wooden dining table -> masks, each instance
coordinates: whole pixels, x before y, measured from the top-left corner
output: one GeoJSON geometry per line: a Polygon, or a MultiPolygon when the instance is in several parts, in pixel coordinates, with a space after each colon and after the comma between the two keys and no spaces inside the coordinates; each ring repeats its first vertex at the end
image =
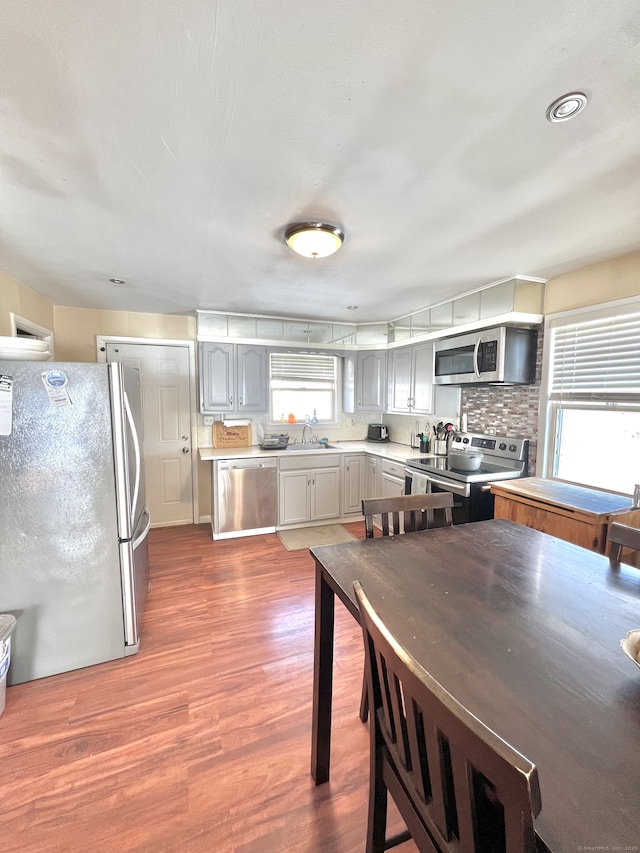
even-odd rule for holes
{"type": "Polygon", "coordinates": [[[335,596],[359,619],[352,583],[357,579],[393,635],[454,697],[538,766],[543,806],[534,826],[541,841],[551,853],[586,851],[640,851],[640,669],[619,647],[629,630],[640,628],[640,570],[611,562],[604,556],[502,518],[439,529],[311,548],[316,564],[316,605],[311,773],[317,785],[329,781],[335,596]]]}

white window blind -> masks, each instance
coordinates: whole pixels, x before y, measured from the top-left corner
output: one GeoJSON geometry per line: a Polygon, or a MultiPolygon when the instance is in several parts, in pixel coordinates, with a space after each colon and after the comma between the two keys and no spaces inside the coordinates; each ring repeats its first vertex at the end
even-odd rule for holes
{"type": "Polygon", "coordinates": [[[297,386],[302,388],[305,382],[311,386],[316,387],[320,384],[326,388],[328,383],[333,386],[336,376],[336,358],[332,356],[309,354],[281,353],[271,353],[271,378],[293,381],[303,384],[297,386]]]}
{"type": "Polygon", "coordinates": [[[620,308],[590,313],[569,323],[560,319],[552,323],[553,348],[549,395],[551,400],[640,400],[640,312],[636,304],[624,313],[620,308]]]}

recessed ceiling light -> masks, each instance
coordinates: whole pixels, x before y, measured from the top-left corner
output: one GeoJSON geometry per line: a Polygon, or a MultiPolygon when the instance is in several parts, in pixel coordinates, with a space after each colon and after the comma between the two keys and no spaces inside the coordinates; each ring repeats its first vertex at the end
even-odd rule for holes
{"type": "Polygon", "coordinates": [[[334,253],[341,247],[344,240],[344,232],[336,226],[321,222],[306,222],[290,225],[285,232],[285,239],[290,248],[297,253],[303,256],[315,259],[328,256],[334,253]]]}
{"type": "Polygon", "coordinates": [[[346,307],[348,308],[346,309],[351,310],[357,310],[358,308],[358,306],[356,305],[350,305],[346,307]]]}
{"type": "Polygon", "coordinates": [[[116,278],[110,278],[109,281],[114,284],[117,285],[123,285],[127,283],[125,282],[127,281],[116,278]]]}
{"type": "Polygon", "coordinates": [[[584,109],[587,104],[587,97],[584,93],[574,92],[565,95],[555,100],[548,108],[546,112],[547,119],[551,122],[561,122],[571,119],[584,109]]]}

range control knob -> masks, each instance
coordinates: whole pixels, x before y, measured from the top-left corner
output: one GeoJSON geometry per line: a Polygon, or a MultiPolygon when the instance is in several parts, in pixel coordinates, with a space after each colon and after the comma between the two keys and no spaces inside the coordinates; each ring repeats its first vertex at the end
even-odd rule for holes
{"type": "Polygon", "coordinates": [[[462,440],[460,436],[456,436],[454,439],[455,442],[461,442],[462,440]]]}
{"type": "Polygon", "coordinates": [[[503,451],[506,450],[507,446],[505,442],[499,444],[499,450],[503,451]]]}
{"type": "Polygon", "coordinates": [[[512,445],[509,445],[509,451],[512,452],[516,452],[517,448],[518,447],[514,444],[510,444],[512,445]]]}
{"type": "Polygon", "coordinates": [[[469,439],[470,438],[466,437],[462,439],[462,440],[464,444],[468,444],[469,443],[469,439]]]}

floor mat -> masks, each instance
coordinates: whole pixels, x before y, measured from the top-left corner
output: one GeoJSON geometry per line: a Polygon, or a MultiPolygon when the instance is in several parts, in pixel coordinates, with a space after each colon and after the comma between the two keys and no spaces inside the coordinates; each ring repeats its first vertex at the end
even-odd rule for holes
{"type": "Polygon", "coordinates": [[[277,534],[285,548],[290,551],[295,550],[308,549],[319,545],[336,544],[350,541],[356,538],[339,523],[320,526],[277,531],[277,534]]]}

